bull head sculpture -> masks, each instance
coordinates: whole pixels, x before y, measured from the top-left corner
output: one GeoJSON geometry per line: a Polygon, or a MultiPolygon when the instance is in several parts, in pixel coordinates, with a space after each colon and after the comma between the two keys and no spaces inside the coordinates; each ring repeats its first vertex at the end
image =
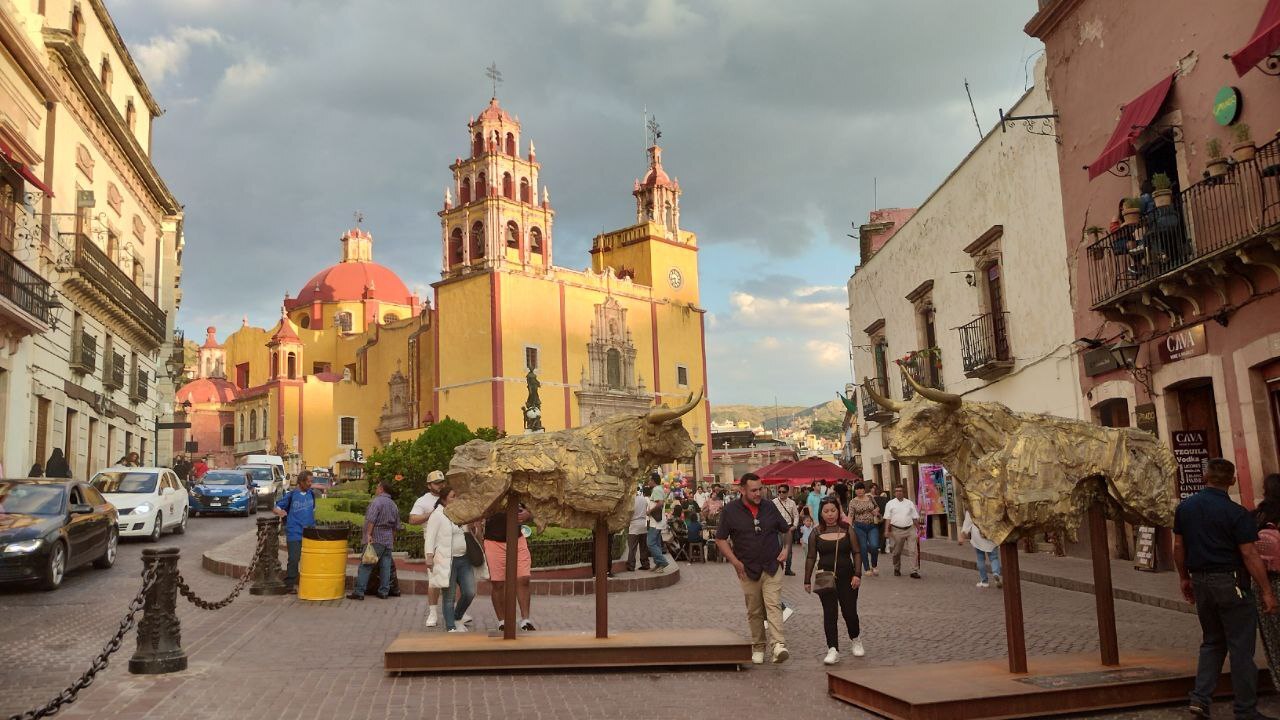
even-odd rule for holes
{"type": "Polygon", "coordinates": [[[898,461],[939,463],[949,470],[983,534],[998,543],[1061,528],[1074,539],[1082,517],[1093,502],[1103,502],[1109,515],[1145,525],[1171,525],[1176,499],[1176,465],[1172,452],[1151,434],[1132,428],[1110,428],[1051,415],[1015,412],[1000,403],[964,401],[961,396],[921,385],[906,368],[900,368],[906,381],[919,397],[907,403],[883,397],[865,377],[862,389],[872,401],[899,414],[897,420],[884,427],[886,447],[898,461]]]}
{"type": "Polygon", "coordinates": [[[511,436],[492,442],[473,440],[457,448],[446,477],[455,494],[445,512],[458,525],[498,513],[512,497],[528,506],[540,528],[550,525],[594,529],[596,517],[606,516],[610,531],[622,530],[629,523],[635,490],[655,465],[693,457],[696,449],[680,418],[702,402],[701,390],[678,408],[657,407],[642,415],[619,415],[567,430],[511,436]]]}

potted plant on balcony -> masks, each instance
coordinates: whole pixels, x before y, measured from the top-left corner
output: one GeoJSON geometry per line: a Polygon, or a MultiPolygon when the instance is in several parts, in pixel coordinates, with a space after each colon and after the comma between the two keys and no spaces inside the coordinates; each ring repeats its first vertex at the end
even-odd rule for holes
{"type": "Polygon", "coordinates": [[[1134,225],[1138,224],[1141,214],[1141,198],[1137,197],[1128,197],[1123,200],[1123,208],[1122,212],[1124,225],[1134,225]]]}
{"type": "Polygon", "coordinates": [[[1251,136],[1251,131],[1249,125],[1244,123],[1239,123],[1232,128],[1232,135],[1237,144],[1233,146],[1232,153],[1234,159],[1238,162],[1243,162],[1255,159],[1257,148],[1251,136]]]}
{"type": "Polygon", "coordinates": [[[1160,208],[1172,205],[1172,182],[1168,175],[1164,173],[1156,173],[1151,178],[1152,186],[1154,189],[1152,195],[1155,207],[1160,208]]]}
{"type": "Polygon", "coordinates": [[[1216,138],[1210,138],[1206,143],[1205,148],[1209,159],[1206,164],[1206,171],[1210,177],[1220,177],[1225,175],[1228,167],[1226,158],[1223,155],[1221,147],[1221,141],[1216,138]]]}
{"type": "Polygon", "coordinates": [[[1094,225],[1086,228],[1085,233],[1089,238],[1091,243],[1097,243],[1105,233],[1104,228],[1094,225]]]}

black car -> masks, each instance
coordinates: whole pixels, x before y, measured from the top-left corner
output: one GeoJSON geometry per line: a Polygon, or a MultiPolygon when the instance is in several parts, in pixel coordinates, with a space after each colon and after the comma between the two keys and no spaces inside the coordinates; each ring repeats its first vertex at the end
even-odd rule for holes
{"type": "Polygon", "coordinates": [[[118,540],[118,512],[100,493],[88,484],[74,480],[38,479],[0,479],[0,583],[36,581],[46,590],[56,589],[61,583],[67,571],[89,562],[104,570],[114,565],[118,540]]]}

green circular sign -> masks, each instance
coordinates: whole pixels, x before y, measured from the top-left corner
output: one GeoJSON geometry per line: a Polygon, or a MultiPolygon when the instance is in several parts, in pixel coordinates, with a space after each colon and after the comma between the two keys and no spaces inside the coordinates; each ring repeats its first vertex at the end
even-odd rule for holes
{"type": "Polygon", "coordinates": [[[1241,101],[1238,89],[1231,86],[1223,86],[1217,93],[1214,99],[1212,112],[1215,119],[1220,125],[1226,126],[1232,124],[1239,116],[1241,101]]]}

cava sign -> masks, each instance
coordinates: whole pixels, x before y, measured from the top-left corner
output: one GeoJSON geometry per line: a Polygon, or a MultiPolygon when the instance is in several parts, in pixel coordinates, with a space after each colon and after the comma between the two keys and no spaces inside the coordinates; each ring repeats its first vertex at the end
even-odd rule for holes
{"type": "Polygon", "coordinates": [[[1159,356],[1164,363],[1168,363],[1205,354],[1207,350],[1207,343],[1204,325],[1199,324],[1188,328],[1171,333],[1158,343],[1158,350],[1159,356]]]}

